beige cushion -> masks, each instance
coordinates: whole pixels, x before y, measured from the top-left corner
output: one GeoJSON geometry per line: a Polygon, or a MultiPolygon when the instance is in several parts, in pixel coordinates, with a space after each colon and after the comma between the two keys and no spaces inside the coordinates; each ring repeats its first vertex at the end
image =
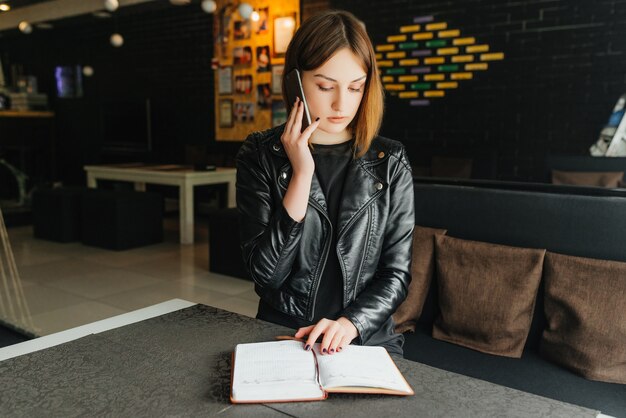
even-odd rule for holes
{"type": "Polygon", "coordinates": [[[625,172],[573,172],[556,170],[552,170],[552,183],[556,184],[588,186],[595,186],[611,188],[618,188],[623,179],[625,172]]]}
{"type": "Polygon", "coordinates": [[[545,271],[545,310],[548,323],[542,338],[541,351],[544,356],[576,372],[589,379],[626,384],[626,263],[622,262],[600,260],[562,255],[548,252],[546,256],[545,271]]]}
{"type": "Polygon", "coordinates": [[[530,327],[538,288],[541,278],[542,267],[545,250],[520,248],[458,239],[445,236],[436,236],[436,261],[440,314],[433,327],[433,337],[483,352],[502,356],[520,358],[522,353],[530,327]]]}
{"type": "Polygon", "coordinates": [[[412,278],[405,301],[401,304],[393,315],[393,320],[396,325],[395,332],[399,333],[415,331],[416,323],[421,314],[424,302],[428,293],[434,270],[434,236],[446,234],[446,230],[423,227],[416,225],[414,229],[413,236],[411,273],[412,278]]]}

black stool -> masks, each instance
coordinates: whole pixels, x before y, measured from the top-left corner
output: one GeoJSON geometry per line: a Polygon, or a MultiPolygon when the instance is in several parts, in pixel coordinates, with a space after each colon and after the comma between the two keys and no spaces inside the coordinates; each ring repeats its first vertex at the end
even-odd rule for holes
{"type": "Polygon", "coordinates": [[[39,189],[33,192],[32,202],[33,224],[34,237],[49,240],[65,243],[80,240],[81,234],[81,198],[84,188],[73,187],[64,187],[66,188],[44,189],[39,189]]]}
{"type": "Polygon", "coordinates": [[[163,242],[163,200],[160,194],[144,192],[89,189],[83,194],[82,207],[82,244],[115,250],[122,250],[163,242]]]}
{"type": "Polygon", "coordinates": [[[230,208],[213,211],[209,214],[209,270],[212,272],[245,279],[250,280],[244,266],[243,258],[240,246],[238,212],[236,208],[230,208]]]}

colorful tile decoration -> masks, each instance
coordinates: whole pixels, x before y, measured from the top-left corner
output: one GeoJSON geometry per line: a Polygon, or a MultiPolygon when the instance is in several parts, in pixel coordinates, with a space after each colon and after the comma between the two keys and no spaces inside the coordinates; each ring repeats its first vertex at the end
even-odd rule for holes
{"type": "Polygon", "coordinates": [[[429,106],[432,99],[445,97],[447,90],[458,88],[460,80],[472,80],[475,72],[488,70],[489,62],[504,60],[504,53],[491,51],[488,44],[478,44],[475,37],[462,36],[459,29],[448,28],[447,22],[436,22],[434,16],[419,16],[413,18],[412,22],[399,28],[399,34],[386,36],[386,43],[375,46],[377,62],[385,88],[389,94],[407,100],[411,106],[429,106]]]}

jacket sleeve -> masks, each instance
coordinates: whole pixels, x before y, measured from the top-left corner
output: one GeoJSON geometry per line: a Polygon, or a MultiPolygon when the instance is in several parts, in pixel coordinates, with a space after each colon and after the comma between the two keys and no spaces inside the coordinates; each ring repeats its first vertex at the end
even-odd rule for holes
{"type": "Polygon", "coordinates": [[[370,338],[384,323],[406,297],[409,284],[411,280],[410,269],[412,250],[412,236],[415,223],[414,206],[414,190],[411,170],[404,148],[402,148],[396,170],[389,185],[390,189],[390,205],[388,218],[384,236],[382,249],[374,278],[370,283],[341,314],[350,320],[358,330],[361,343],[365,345],[370,338]]]}
{"type": "Polygon", "coordinates": [[[282,204],[276,204],[271,191],[271,184],[278,180],[270,178],[269,170],[262,164],[257,140],[254,135],[249,136],[241,147],[236,158],[237,171],[236,192],[237,206],[239,215],[240,241],[245,265],[248,272],[255,283],[262,288],[279,288],[290,273],[301,237],[303,222],[298,222],[292,219],[282,204]]]}

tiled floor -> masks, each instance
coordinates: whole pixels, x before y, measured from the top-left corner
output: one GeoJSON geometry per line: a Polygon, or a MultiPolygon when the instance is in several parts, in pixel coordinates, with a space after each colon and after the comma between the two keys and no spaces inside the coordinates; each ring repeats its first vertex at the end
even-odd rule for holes
{"type": "Polygon", "coordinates": [[[178,243],[178,220],[169,218],[164,221],[165,241],[160,244],[119,252],[85,246],[79,243],[62,244],[33,238],[32,227],[17,227],[8,229],[9,237],[21,282],[16,283],[0,278],[0,319],[40,336],[49,334],[116,315],[174,298],[179,298],[206,304],[251,316],[256,314],[258,298],[254,291],[252,282],[208,272],[208,230],[200,221],[196,223],[196,243],[192,245],[182,245],[178,243]]]}

